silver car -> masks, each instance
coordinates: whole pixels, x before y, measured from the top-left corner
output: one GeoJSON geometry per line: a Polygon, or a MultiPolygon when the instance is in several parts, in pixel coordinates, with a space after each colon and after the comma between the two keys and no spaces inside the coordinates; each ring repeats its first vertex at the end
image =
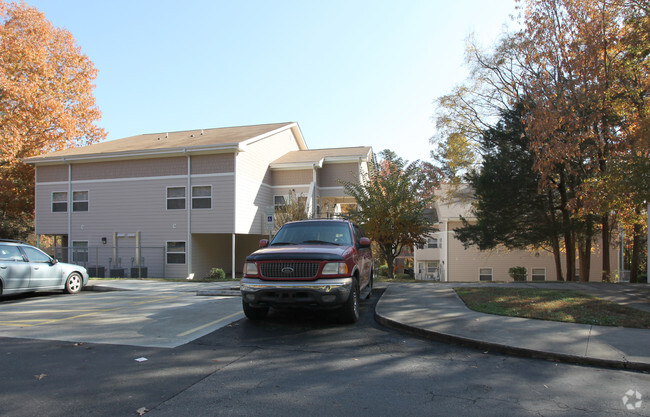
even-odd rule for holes
{"type": "Polygon", "coordinates": [[[37,248],[23,242],[0,239],[0,295],[45,290],[64,290],[71,294],[77,294],[88,282],[89,276],[86,269],[81,266],[59,262],[37,248]]]}

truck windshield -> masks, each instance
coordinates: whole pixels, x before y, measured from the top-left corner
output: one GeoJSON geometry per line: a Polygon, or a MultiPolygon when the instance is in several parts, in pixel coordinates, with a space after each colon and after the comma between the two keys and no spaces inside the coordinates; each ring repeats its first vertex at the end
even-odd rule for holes
{"type": "Polygon", "coordinates": [[[352,245],[352,241],[350,229],[347,223],[336,222],[332,221],[314,222],[302,222],[286,224],[280,229],[272,241],[270,245],[305,244],[321,244],[344,245],[352,245]]]}

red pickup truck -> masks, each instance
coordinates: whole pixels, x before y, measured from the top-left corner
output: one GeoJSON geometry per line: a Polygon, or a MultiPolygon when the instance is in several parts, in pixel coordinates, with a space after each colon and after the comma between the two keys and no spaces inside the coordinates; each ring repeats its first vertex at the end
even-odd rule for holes
{"type": "Polygon", "coordinates": [[[373,283],[373,261],[369,238],[363,237],[361,228],[347,220],[305,220],[285,224],[270,242],[265,239],[260,241],[260,249],[248,256],[244,265],[244,276],[240,283],[244,313],[250,320],[259,320],[266,316],[270,307],[286,308],[338,309],[342,322],[353,323],[359,319],[359,300],[370,296],[373,283]]]}

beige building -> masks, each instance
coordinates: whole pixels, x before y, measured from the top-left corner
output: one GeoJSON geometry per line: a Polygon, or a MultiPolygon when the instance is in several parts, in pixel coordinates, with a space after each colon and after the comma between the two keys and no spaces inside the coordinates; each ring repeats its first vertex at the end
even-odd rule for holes
{"type": "Polygon", "coordinates": [[[55,237],[57,257],[87,266],[93,276],[168,277],[207,276],[212,268],[218,267],[233,275],[241,270],[245,257],[256,248],[259,240],[268,235],[268,219],[274,208],[282,204],[290,190],[306,197],[309,209],[313,216],[333,215],[354,201],[344,193],[341,181],[358,181],[367,175],[373,149],[366,147],[309,150],[297,122],[139,135],[41,155],[26,160],[36,168],[35,235],[55,237]]]}
{"type": "MultiPolygon", "coordinates": [[[[430,235],[422,248],[417,248],[414,253],[415,278],[422,280],[437,280],[446,282],[489,281],[513,281],[508,272],[511,267],[525,267],[527,272],[527,281],[557,281],[555,265],[553,255],[550,251],[509,250],[503,247],[488,251],[481,251],[474,247],[464,248],[463,244],[456,238],[454,230],[462,226],[461,216],[471,221],[471,207],[472,195],[466,190],[461,190],[452,197],[443,190],[438,191],[433,218],[439,231],[430,235]]],[[[603,279],[600,267],[602,260],[600,246],[597,242],[593,248],[589,281],[599,282],[603,279]]],[[[611,251],[610,262],[613,270],[619,269],[619,261],[616,249],[611,251]]],[[[566,265],[563,256],[562,263],[563,269],[566,265]]],[[[562,271],[566,278],[566,270],[562,271]]]]}

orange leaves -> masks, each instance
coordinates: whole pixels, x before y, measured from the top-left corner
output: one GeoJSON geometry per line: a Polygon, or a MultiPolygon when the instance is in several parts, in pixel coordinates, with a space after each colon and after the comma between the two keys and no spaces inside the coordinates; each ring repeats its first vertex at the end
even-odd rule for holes
{"type": "MultiPolygon", "coordinates": [[[[92,143],[105,138],[106,134],[103,129],[94,124],[102,116],[95,103],[93,92],[97,71],[93,64],[76,44],[72,35],[65,29],[53,27],[41,12],[22,3],[6,3],[0,0],[0,174],[7,180],[0,185],[0,195],[11,196],[13,191],[7,184],[21,184],[25,168],[21,159],[55,150],[92,143]]],[[[33,194],[33,180],[20,192],[33,194]]],[[[6,209],[0,206],[0,216],[6,217],[6,209]]],[[[30,213],[33,209],[28,202],[26,209],[30,213]]]]}

